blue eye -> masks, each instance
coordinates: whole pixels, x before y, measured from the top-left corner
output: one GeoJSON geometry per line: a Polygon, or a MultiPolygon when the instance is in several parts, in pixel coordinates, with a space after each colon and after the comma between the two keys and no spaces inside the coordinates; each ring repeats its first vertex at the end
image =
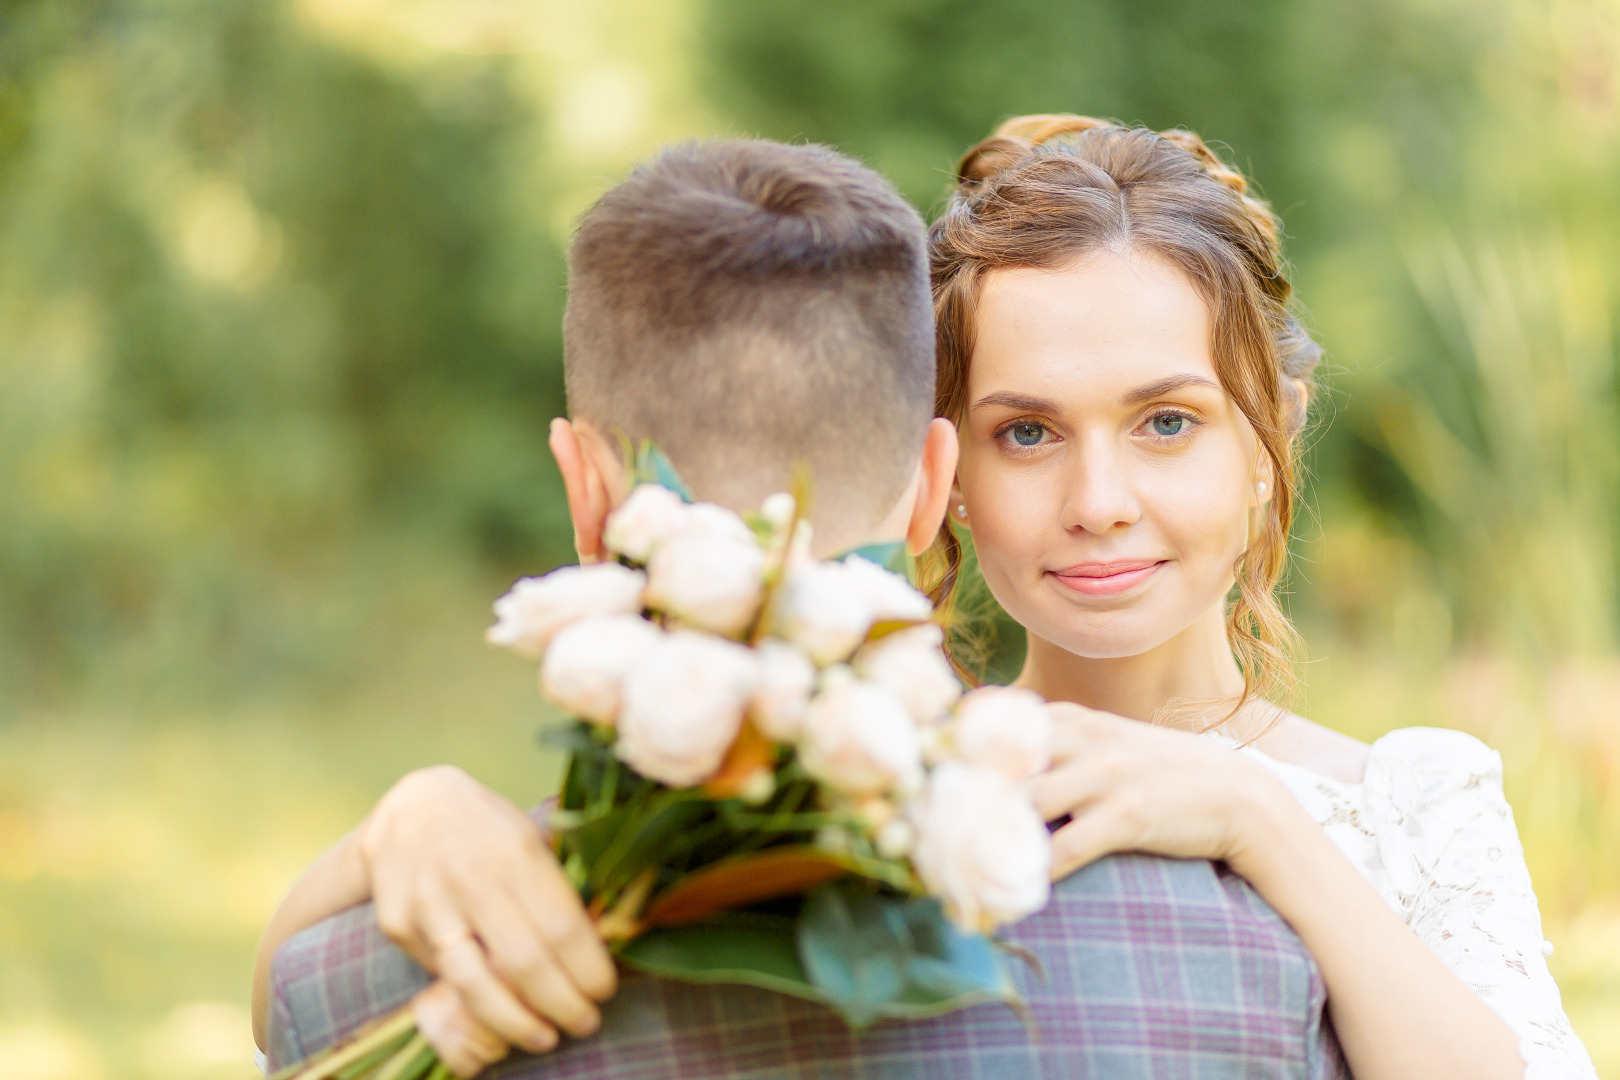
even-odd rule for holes
{"type": "Polygon", "coordinates": [[[1009,429],[1016,443],[1022,446],[1032,446],[1037,445],[1041,442],[1044,429],[1041,425],[1031,422],[1022,422],[1014,425],[1009,429]]]}
{"type": "Polygon", "coordinates": [[[1152,430],[1157,435],[1167,437],[1178,435],[1183,431],[1187,423],[1187,417],[1177,413],[1162,413],[1153,417],[1151,421],[1152,430]]]}

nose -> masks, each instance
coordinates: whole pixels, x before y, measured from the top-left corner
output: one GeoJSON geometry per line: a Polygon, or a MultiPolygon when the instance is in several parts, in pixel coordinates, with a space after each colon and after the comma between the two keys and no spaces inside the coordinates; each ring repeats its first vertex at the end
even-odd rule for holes
{"type": "Polygon", "coordinates": [[[1079,530],[1099,536],[1114,529],[1129,527],[1141,518],[1141,505],[1133,489],[1128,464],[1107,438],[1096,438],[1086,441],[1067,463],[1066,492],[1061,521],[1066,530],[1079,530]]]}

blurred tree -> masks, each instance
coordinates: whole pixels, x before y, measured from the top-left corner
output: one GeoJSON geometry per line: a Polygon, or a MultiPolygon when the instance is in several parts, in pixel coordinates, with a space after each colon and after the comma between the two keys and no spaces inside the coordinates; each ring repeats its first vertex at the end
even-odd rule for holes
{"type": "Polygon", "coordinates": [[[122,693],[177,674],[221,686],[341,669],[355,641],[355,584],[405,537],[523,567],[568,550],[543,441],[545,421],[559,409],[560,254],[550,236],[514,226],[502,155],[513,133],[530,122],[505,89],[498,61],[470,64],[439,79],[433,98],[359,58],[306,39],[281,8],[252,3],[45,3],[9,4],[0,25],[0,498],[0,653],[8,686],[26,690],[112,668],[122,693]]]}

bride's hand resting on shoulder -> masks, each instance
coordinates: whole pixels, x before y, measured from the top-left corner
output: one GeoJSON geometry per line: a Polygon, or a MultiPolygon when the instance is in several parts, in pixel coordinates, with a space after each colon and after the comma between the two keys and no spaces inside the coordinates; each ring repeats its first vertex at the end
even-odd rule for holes
{"type": "Polygon", "coordinates": [[[1034,802],[1048,821],[1073,818],[1053,834],[1053,877],[1057,880],[1106,855],[1127,851],[1224,861],[1290,923],[1314,957],[1330,990],[1328,1005],[1339,1038],[1361,1080],[1468,1077],[1516,1080],[1525,1073],[1515,1037],[1504,1021],[1470,989],[1461,983],[1378,895],[1279,779],[1251,758],[1197,735],[1054,701],[1051,705],[1054,732],[1052,766],[1029,782],[1034,802]]]}
{"type": "Polygon", "coordinates": [[[1257,763],[1218,744],[1186,732],[1127,719],[1069,703],[1052,703],[1053,753],[1051,769],[1029,782],[1035,804],[1048,821],[1073,817],[1053,835],[1053,875],[1056,880],[1112,852],[1139,851],[1174,857],[1228,861],[1241,873],[1260,841],[1257,831],[1290,815],[1315,828],[1283,783],[1257,763]]]}

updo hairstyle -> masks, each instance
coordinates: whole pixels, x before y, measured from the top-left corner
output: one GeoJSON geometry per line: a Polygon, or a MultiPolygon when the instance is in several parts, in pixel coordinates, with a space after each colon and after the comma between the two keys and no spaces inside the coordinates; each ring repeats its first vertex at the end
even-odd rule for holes
{"type": "MultiPolygon", "coordinates": [[[[929,235],[938,350],[936,412],[960,425],[964,422],[969,368],[975,340],[975,312],[984,276],[992,270],[1012,268],[1061,269],[1096,251],[1151,251],[1178,267],[1206,302],[1211,315],[1214,365],[1223,388],[1248,420],[1275,469],[1276,491],[1255,514],[1249,545],[1234,567],[1237,593],[1227,616],[1227,637],[1246,678],[1239,708],[1253,697],[1286,704],[1297,686],[1291,659],[1298,636],[1273,595],[1287,562],[1287,541],[1298,494],[1297,441],[1306,419],[1307,399],[1299,384],[1308,384],[1322,352],[1289,309],[1291,290],[1279,245],[1281,223],[1265,202],[1251,194],[1245,177],[1218,157],[1195,133],[1179,129],[1159,132],[1065,113],[1012,118],[965,154],[958,168],[957,187],[929,235]]],[[[936,540],[935,602],[944,605],[955,589],[963,553],[948,521],[936,540]]]]}

